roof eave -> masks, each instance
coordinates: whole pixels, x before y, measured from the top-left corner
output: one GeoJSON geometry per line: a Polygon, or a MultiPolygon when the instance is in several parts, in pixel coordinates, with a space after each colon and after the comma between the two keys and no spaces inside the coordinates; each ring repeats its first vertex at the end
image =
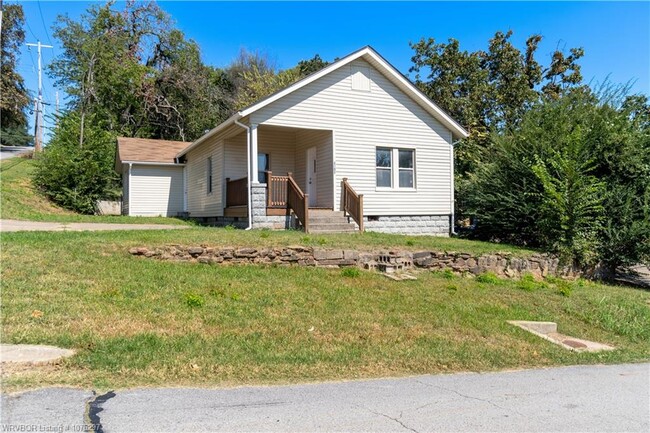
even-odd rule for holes
{"type": "Polygon", "coordinates": [[[176,155],[176,158],[180,158],[199,145],[218,133],[227,127],[233,124],[238,120],[244,117],[241,112],[237,112],[229,118],[211,130],[204,134],[191,144],[176,155]]]}

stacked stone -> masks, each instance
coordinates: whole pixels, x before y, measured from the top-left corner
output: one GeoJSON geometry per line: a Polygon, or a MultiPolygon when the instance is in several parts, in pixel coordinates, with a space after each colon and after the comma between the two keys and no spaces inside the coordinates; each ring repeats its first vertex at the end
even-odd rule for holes
{"type": "Polygon", "coordinates": [[[292,246],[277,248],[217,248],[206,246],[193,246],[170,245],[153,249],[144,247],[132,248],[129,252],[133,255],[148,257],[162,260],[191,261],[207,264],[267,264],[334,267],[356,266],[367,269],[378,269],[386,272],[406,270],[413,267],[434,270],[449,269],[457,273],[471,273],[476,275],[487,272],[506,277],[513,278],[529,273],[537,277],[544,277],[553,275],[562,276],[578,276],[577,270],[567,267],[561,267],[557,258],[546,254],[538,254],[527,257],[515,257],[510,253],[497,253],[479,256],[461,252],[411,251],[394,251],[360,252],[355,250],[314,248],[301,246],[292,246]]]}

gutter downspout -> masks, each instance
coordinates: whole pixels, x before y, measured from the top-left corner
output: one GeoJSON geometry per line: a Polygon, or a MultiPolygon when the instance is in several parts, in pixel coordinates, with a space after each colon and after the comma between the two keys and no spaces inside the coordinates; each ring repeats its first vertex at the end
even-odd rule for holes
{"type": "Polygon", "coordinates": [[[235,119],[234,124],[243,128],[247,131],[247,161],[248,165],[247,170],[248,171],[247,176],[248,200],[248,227],[244,230],[248,230],[252,229],[252,199],[251,176],[251,146],[250,127],[242,123],[235,119]]]}
{"type": "Polygon", "coordinates": [[[455,231],[455,162],[454,153],[455,145],[462,140],[453,141],[453,135],[452,138],[450,155],[451,179],[450,177],[451,193],[451,199],[450,203],[451,209],[450,233],[452,236],[457,234],[455,231]]]}

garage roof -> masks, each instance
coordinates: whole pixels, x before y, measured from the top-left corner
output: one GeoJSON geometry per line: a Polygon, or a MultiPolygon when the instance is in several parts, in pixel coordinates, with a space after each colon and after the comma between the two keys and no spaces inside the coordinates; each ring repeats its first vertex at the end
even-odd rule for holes
{"type": "Polygon", "coordinates": [[[152,139],[117,137],[117,145],[118,145],[116,158],[118,163],[131,162],[175,163],[175,156],[192,143],[186,142],[152,139]]]}

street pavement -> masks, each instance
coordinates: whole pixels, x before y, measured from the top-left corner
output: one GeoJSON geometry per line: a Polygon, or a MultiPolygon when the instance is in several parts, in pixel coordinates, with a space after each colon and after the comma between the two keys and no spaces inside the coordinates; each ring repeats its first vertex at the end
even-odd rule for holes
{"type": "Polygon", "coordinates": [[[21,426],[33,426],[31,431],[95,431],[106,432],[309,431],[327,432],[332,431],[415,432],[438,431],[469,432],[499,431],[512,432],[586,431],[650,432],[650,363],[603,366],[580,366],[482,374],[460,374],[269,387],[245,387],[230,389],[134,389],[95,395],[89,391],[59,388],[50,388],[2,396],[2,431],[20,431],[21,426]]]}
{"type": "Polygon", "coordinates": [[[172,229],[185,229],[190,227],[181,225],[158,224],[131,224],[109,223],[70,223],[50,222],[30,221],[8,220],[0,220],[0,232],[35,231],[95,231],[118,230],[149,230],[172,229]]]}
{"type": "Polygon", "coordinates": [[[22,147],[0,146],[0,160],[12,158],[31,151],[33,150],[33,147],[22,147]]]}

